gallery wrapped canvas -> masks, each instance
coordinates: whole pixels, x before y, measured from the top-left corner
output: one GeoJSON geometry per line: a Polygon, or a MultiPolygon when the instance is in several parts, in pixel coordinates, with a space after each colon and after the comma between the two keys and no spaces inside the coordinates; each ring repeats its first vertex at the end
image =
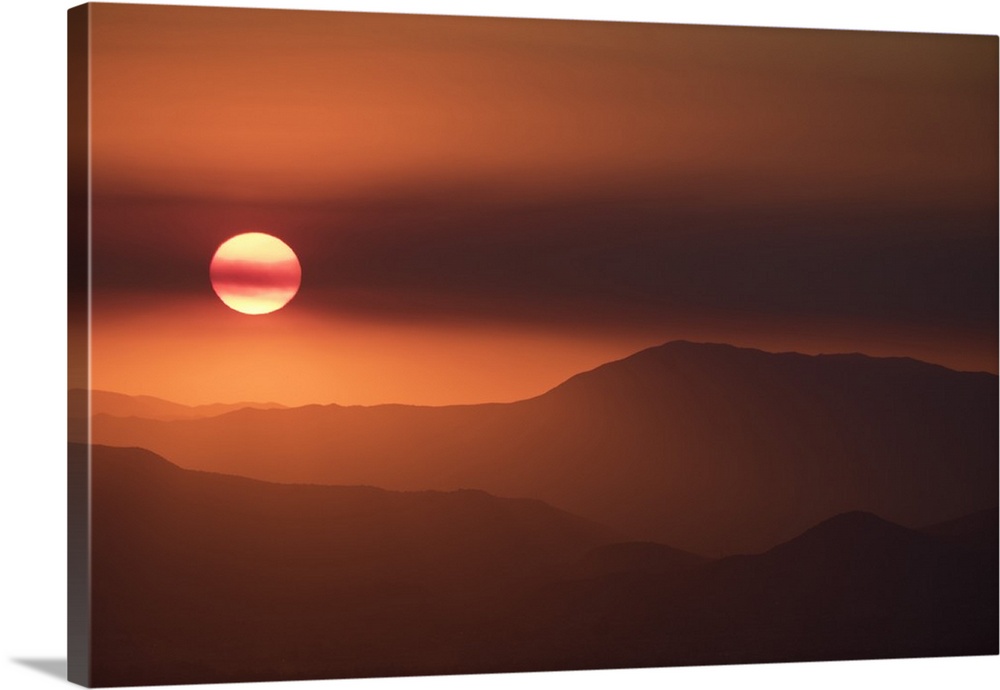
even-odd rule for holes
{"type": "Polygon", "coordinates": [[[69,10],[69,679],[89,687],[998,654],[997,37],[91,3],[69,10]]]}

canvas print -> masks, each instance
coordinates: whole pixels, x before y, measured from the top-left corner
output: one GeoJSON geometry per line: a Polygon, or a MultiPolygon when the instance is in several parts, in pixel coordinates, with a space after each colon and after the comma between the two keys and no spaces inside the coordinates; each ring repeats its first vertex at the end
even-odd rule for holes
{"type": "Polygon", "coordinates": [[[95,3],[69,10],[70,678],[89,687],[998,654],[998,37],[95,3]]]}

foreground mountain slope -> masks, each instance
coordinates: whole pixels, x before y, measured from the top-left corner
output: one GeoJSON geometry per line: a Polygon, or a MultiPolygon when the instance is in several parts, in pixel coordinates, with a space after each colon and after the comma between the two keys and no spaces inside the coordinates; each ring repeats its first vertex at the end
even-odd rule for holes
{"type": "Polygon", "coordinates": [[[92,455],[92,592],[94,680],[97,685],[307,677],[328,675],[394,675],[395,664],[408,663],[414,672],[448,665],[457,641],[472,635],[499,598],[535,585],[553,570],[616,537],[610,531],[536,501],[500,499],[478,491],[396,493],[368,487],[277,485],[249,479],[184,470],[146,450],[95,446],[92,455]]]}
{"type": "MultiPolygon", "coordinates": [[[[275,484],[232,476],[184,470],[147,450],[94,446],[93,451],[93,511],[96,520],[102,516],[128,516],[127,524],[114,528],[119,535],[128,530],[136,542],[146,540],[161,558],[168,558],[171,549],[208,556],[207,542],[224,543],[229,556],[335,568],[337,579],[363,581],[377,574],[397,573],[411,583],[455,589],[468,580],[507,576],[500,571],[514,562],[519,573],[548,564],[557,564],[615,539],[615,532],[532,499],[501,499],[478,490],[395,492],[371,487],[275,484]]],[[[115,563],[135,557],[129,552],[114,555],[115,563]]],[[[95,529],[95,542],[99,544],[102,534],[95,529]]]]}
{"type": "Polygon", "coordinates": [[[763,554],[725,558],[693,569],[652,574],[641,569],[551,583],[512,609],[507,643],[517,647],[516,657],[525,665],[540,664],[548,653],[550,662],[567,667],[740,663],[991,654],[998,653],[998,595],[997,544],[985,552],[898,526],[866,512],[837,515],[763,554]],[[573,645],[559,644],[573,638],[573,645]]]}
{"type": "Polygon", "coordinates": [[[284,482],[373,485],[404,490],[479,488],[498,495],[536,498],[622,530],[632,539],[657,541],[708,556],[760,551],[785,540],[832,514],[866,509],[908,526],[926,525],[996,505],[997,376],[958,372],[908,359],[879,359],[858,355],[806,356],[792,353],[776,354],[721,345],[674,342],[576,376],[543,396],[517,403],[433,408],[400,406],[357,407],[317,406],[280,410],[242,410],[209,419],[167,422],[97,416],[92,423],[96,443],[148,447],[182,466],[284,482]]]}
{"type": "Polygon", "coordinates": [[[476,491],[397,493],[366,487],[280,485],[181,469],[144,449],[92,448],[92,620],[93,684],[101,686],[431,674],[986,653],[997,653],[997,552],[971,548],[859,513],[837,516],[763,554],[708,561],[661,544],[612,543],[606,530],[538,502],[500,499],[476,491]]]}

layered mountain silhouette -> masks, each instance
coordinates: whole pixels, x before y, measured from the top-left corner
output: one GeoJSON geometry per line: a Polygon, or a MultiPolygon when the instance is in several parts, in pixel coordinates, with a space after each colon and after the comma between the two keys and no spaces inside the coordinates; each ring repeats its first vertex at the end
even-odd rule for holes
{"type": "Polygon", "coordinates": [[[997,653],[997,553],[950,537],[980,531],[978,518],[961,521],[960,529],[913,531],[864,512],[837,515],[763,554],[708,560],[659,543],[620,542],[613,531],[535,500],[501,499],[479,491],[392,492],[370,487],[286,485],[182,469],[145,449],[92,447],[93,684],[127,685],[592,668],[686,664],[997,653]]]}
{"type": "MultiPolygon", "coordinates": [[[[399,493],[368,487],[282,485],[229,476],[184,470],[145,449],[92,447],[92,549],[94,681],[98,686],[340,675],[397,675],[402,669],[417,672],[446,668],[459,640],[472,633],[499,599],[524,591],[589,551],[618,537],[612,531],[534,500],[499,499],[480,491],[399,493]]],[[[85,463],[86,452],[72,456],[85,463]]]]}
{"type": "Polygon", "coordinates": [[[371,407],[310,406],[291,409],[243,409],[209,418],[166,421],[98,415],[93,419],[94,443],[147,448],[186,468],[245,476],[274,482],[371,485],[394,490],[453,490],[475,487],[499,496],[533,498],[612,527],[631,540],[658,542],[707,556],[758,552],[787,540],[831,515],[864,509],[911,528],[938,523],[997,505],[997,377],[993,374],[958,372],[909,359],[883,359],[857,355],[775,354],[723,345],[671,342],[579,375],[541,396],[516,403],[441,407],[387,405],[371,407]]]}
{"type": "Polygon", "coordinates": [[[68,393],[70,416],[79,418],[87,415],[89,405],[91,415],[105,414],[120,417],[136,417],[161,420],[194,419],[215,416],[244,408],[263,409],[280,409],[286,406],[273,402],[263,403],[249,402],[227,403],[217,403],[194,406],[184,405],[151,396],[132,396],[112,392],[96,390],[90,391],[88,403],[88,391],[80,389],[71,389],[68,393]]]}
{"type": "Polygon", "coordinates": [[[761,555],[728,557],[699,567],[654,574],[641,570],[611,573],[596,578],[554,583],[522,604],[513,617],[511,641],[531,640],[515,653],[525,666],[540,665],[544,658],[563,667],[622,667],[650,665],[742,663],[985,654],[998,653],[998,580],[996,543],[988,550],[973,548],[896,525],[869,513],[855,512],[835,516],[761,555]],[[573,639],[573,645],[560,647],[558,641],[573,639]]]}
{"type": "Polygon", "coordinates": [[[996,509],[987,509],[953,520],[924,527],[921,531],[943,539],[970,548],[990,552],[994,552],[1000,542],[1000,511],[996,509]]]}

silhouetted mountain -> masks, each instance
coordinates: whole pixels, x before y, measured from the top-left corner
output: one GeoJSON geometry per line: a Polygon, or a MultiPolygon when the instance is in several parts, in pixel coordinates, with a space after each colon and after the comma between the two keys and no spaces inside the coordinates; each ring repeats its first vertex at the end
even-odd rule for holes
{"type": "Polygon", "coordinates": [[[431,408],[391,405],[372,407],[313,406],[281,410],[241,410],[209,419],[169,422],[98,417],[92,422],[97,443],[148,447],[182,466],[283,482],[374,485],[397,490],[479,488],[501,496],[530,496],[621,530],[631,539],[654,541],[708,555],[757,552],[788,539],[830,515],[856,510],[872,511],[908,526],[926,525],[997,505],[997,377],[991,374],[958,372],[908,359],[878,359],[860,355],[775,354],[729,346],[673,342],[578,375],[544,395],[519,403],[431,408]]]}
{"type": "Polygon", "coordinates": [[[584,668],[822,660],[989,654],[998,653],[998,580],[996,543],[988,554],[892,524],[870,514],[857,512],[834,517],[762,555],[728,557],[688,571],[656,576],[638,571],[610,573],[587,581],[573,580],[551,583],[522,601],[502,628],[511,632],[501,644],[525,667],[547,662],[563,668],[584,668]]]}
{"type": "Polygon", "coordinates": [[[503,598],[535,585],[555,568],[616,537],[606,529],[533,500],[500,499],[479,491],[399,493],[368,487],[278,485],[243,478],[183,470],[145,449],[95,447],[92,463],[93,678],[97,685],[253,680],[448,671],[460,662],[456,656],[503,598]]]}
{"type": "Polygon", "coordinates": [[[197,549],[201,539],[219,539],[229,551],[250,559],[268,555],[286,562],[306,562],[322,550],[322,566],[337,565],[338,577],[370,578],[374,573],[396,573],[410,581],[429,586],[461,587],[472,578],[506,577],[504,567],[514,567],[517,573],[580,556],[595,545],[611,542],[617,535],[610,530],[532,499],[501,499],[478,490],[395,492],[372,487],[275,484],[233,476],[185,470],[146,450],[97,446],[93,448],[94,513],[130,515],[126,529],[138,529],[144,518],[170,520],[170,533],[157,535],[159,551],[165,537],[178,540],[178,550],[197,549]],[[179,536],[186,528],[191,530],[183,539],[179,536]]]}
{"type": "Polygon", "coordinates": [[[663,545],[613,543],[607,530],[536,501],[500,499],[478,491],[397,493],[368,487],[285,485],[181,469],[145,450],[94,447],[92,463],[92,640],[94,685],[125,685],[571,669],[632,666],[997,653],[997,556],[857,513],[838,516],[763,554],[706,561],[663,545]],[[600,566],[588,575],[574,567],[582,563],[600,566]]]}
{"type": "Polygon", "coordinates": [[[971,548],[988,551],[994,551],[1000,541],[1000,510],[995,508],[981,511],[953,520],[924,527],[921,531],[939,538],[953,542],[971,548]]]}
{"type": "Polygon", "coordinates": [[[814,564],[829,573],[833,568],[850,567],[859,561],[866,568],[876,565],[882,560],[892,562],[907,558],[906,554],[940,549],[940,544],[920,533],[889,522],[869,512],[854,511],[836,516],[812,528],[789,542],[775,547],[758,559],[775,564],[808,563],[814,564]]]}
{"type": "Polygon", "coordinates": [[[761,635],[734,634],[730,641],[736,646],[763,655],[760,660],[989,654],[998,652],[998,596],[997,544],[988,552],[969,549],[888,522],[868,513],[857,512],[835,517],[760,556],[722,560],[714,565],[701,584],[709,606],[717,604],[730,611],[730,622],[747,630],[757,629],[761,635]],[[765,648],[769,640],[781,648],[765,648]]]}
{"type": "MultiPolygon", "coordinates": [[[[150,396],[132,396],[105,391],[93,390],[90,394],[91,415],[105,414],[118,417],[135,417],[168,421],[182,419],[193,419],[214,416],[245,408],[262,409],[279,409],[286,406],[272,402],[263,403],[245,402],[226,404],[221,403],[193,406],[187,406],[150,396]]],[[[71,389],[68,393],[71,416],[79,417],[87,414],[87,390],[71,389]]],[[[78,437],[76,441],[86,440],[78,437]]]]}

